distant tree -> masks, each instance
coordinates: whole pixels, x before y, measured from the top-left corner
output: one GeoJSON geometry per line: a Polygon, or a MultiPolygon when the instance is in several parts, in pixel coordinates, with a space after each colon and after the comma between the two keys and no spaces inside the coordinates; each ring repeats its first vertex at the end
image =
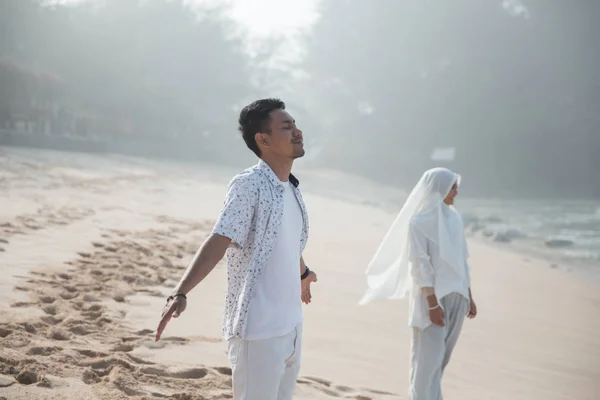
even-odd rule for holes
{"type": "Polygon", "coordinates": [[[101,2],[85,2],[72,5],[41,6],[41,2],[21,0],[6,0],[0,10],[0,31],[9,33],[0,43],[0,55],[17,59],[34,66],[52,71],[66,82],[66,103],[72,111],[93,115],[96,134],[121,136],[125,134],[147,138],[176,137],[201,147],[205,151],[228,148],[237,137],[235,121],[237,104],[253,90],[247,56],[243,53],[240,39],[230,35],[233,23],[224,17],[223,9],[218,7],[208,10],[192,10],[183,0],[108,0],[101,2]]]}
{"type": "Polygon", "coordinates": [[[311,101],[314,113],[319,115],[331,142],[322,159],[389,181],[391,170],[397,182],[412,181],[422,168],[433,165],[427,158],[435,146],[456,146],[458,150],[455,167],[462,170],[480,192],[565,195],[569,192],[591,194],[582,182],[593,180],[593,161],[587,149],[599,140],[590,137],[590,130],[600,136],[598,91],[600,58],[593,38],[600,35],[596,21],[600,14],[600,2],[589,0],[575,4],[553,0],[524,1],[528,13],[504,9],[510,3],[497,0],[446,1],[422,0],[356,2],[349,0],[325,0],[322,15],[313,32],[304,66],[310,77],[303,93],[311,101]],[[582,179],[568,180],[567,175],[576,175],[582,179]]]}

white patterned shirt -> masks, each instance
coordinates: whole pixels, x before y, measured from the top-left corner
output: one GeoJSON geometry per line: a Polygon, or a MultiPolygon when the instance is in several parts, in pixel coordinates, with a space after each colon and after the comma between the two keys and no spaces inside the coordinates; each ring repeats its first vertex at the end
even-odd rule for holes
{"type": "MultiPolygon", "coordinates": [[[[256,283],[264,268],[275,244],[283,216],[284,197],[285,187],[269,166],[262,159],[258,164],[237,175],[230,183],[222,211],[212,232],[229,238],[233,241],[227,250],[227,288],[222,333],[226,340],[236,336],[243,337],[246,329],[249,305],[256,283]]],[[[305,205],[298,187],[299,182],[291,173],[289,179],[302,211],[303,225],[299,246],[301,255],[308,239],[308,217],[305,205]]],[[[300,280],[300,264],[298,270],[300,280]]]]}

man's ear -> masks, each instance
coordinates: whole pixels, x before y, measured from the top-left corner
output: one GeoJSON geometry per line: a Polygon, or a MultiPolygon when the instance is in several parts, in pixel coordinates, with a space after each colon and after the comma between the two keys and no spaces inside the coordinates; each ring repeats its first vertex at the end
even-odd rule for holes
{"type": "Polygon", "coordinates": [[[269,146],[269,136],[265,134],[261,133],[258,133],[255,135],[255,139],[258,145],[259,144],[265,146],[269,146]]]}

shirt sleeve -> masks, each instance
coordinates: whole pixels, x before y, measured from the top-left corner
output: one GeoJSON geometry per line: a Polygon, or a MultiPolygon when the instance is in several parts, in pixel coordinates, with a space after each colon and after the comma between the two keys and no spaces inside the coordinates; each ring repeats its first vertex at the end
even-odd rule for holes
{"type": "Polygon", "coordinates": [[[246,180],[237,180],[232,183],[226,196],[222,210],[212,233],[230,238],[234,242],[242,248],[251,230],[255,209],[255,200],[257,196],[257,188],[255,188],[246,180]]]}
{"type": "Polygon", "coordinates": [[[428,238],[420,232],[410,223],[409,233],[410,241],[410,254],[409,258],[411,263],[410,270],[412,278],[414,283],[421,288],[434,286],[434,280],[435,274],[433,265],[431,263],[431,258],[428,251],[428,238]]]}

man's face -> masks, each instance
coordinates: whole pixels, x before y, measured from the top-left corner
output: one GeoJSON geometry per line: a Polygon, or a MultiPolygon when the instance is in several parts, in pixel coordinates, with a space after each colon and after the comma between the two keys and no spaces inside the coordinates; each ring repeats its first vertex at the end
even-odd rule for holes
{"type": "Polygon", "coordinates": [[[286,110],[275,110],[270,113],[270,133],[257,133],[256,139],[262,153],[270,153],[281,157],[295,159],[304,156],[305,152],[303,145],[303,136],[302,131],[298,129],[292,116],[286,110]]]}
{"type": "Polygon", "coordinates": [[[454,204],[454,200],[458,193],[458,186],[457,182],[455,182],[452,187],[450,191],[444,200],[444,203],[448,205],[452,205],[454,204]]]}

